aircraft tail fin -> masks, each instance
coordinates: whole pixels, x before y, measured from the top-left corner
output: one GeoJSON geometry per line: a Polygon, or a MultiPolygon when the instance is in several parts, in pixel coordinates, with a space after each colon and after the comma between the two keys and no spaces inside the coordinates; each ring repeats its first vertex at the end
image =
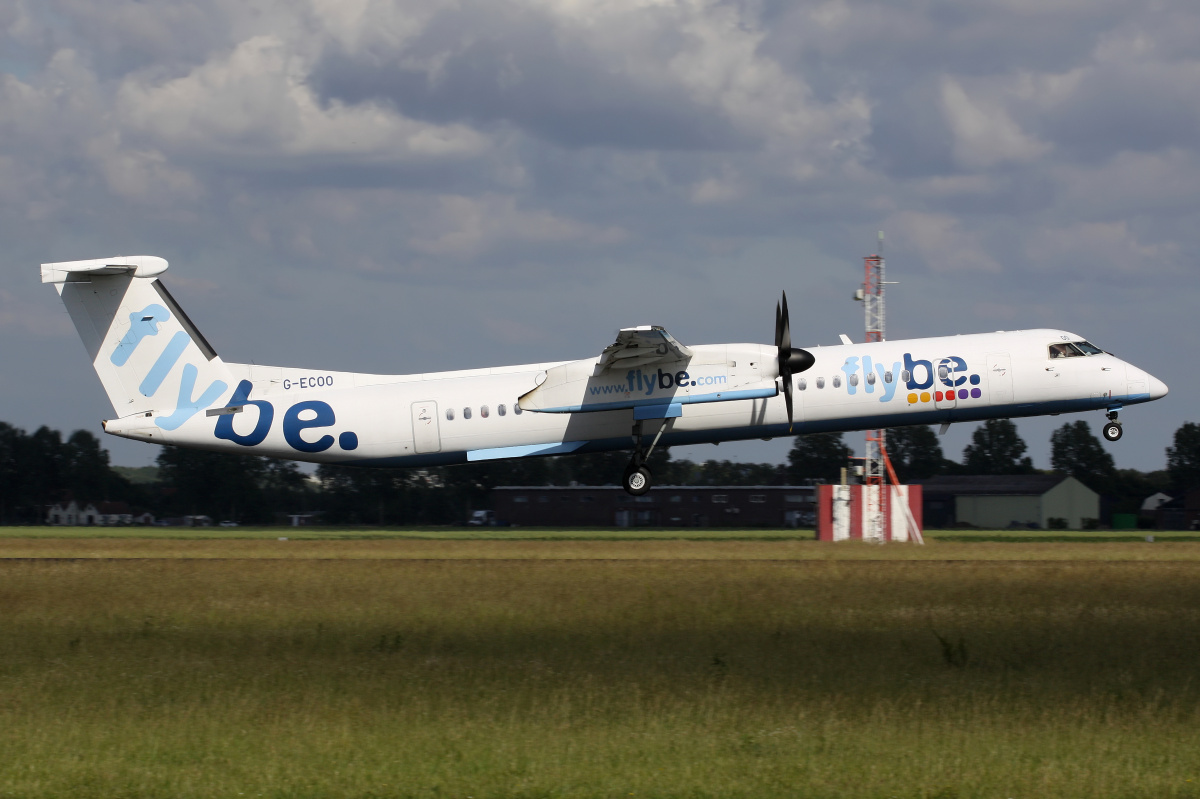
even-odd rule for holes
{"type": "Polygon", "coordinates": [[[53,284],[63,300],[118,417],[141,415],[154,418],[144,426],[170,431],[177,428],[201,410],[216,403],[234,383],[230,371],[165,288],[159,276],[167,269],[167,260],[153,256],[138,256],[43,264],[41,268],[42,282],[53,284]]]}

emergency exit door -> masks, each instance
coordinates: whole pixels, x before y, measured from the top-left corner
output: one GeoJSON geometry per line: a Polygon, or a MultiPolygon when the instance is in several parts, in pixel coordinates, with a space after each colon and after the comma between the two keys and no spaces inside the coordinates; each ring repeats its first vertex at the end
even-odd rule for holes
{"type": "Polygon", "coordinates": [[[416,453],[430,453],[440,451],[440,438],[437,405],[435,401],[413,402],[411,409],[413,431],[414,449],[416,453]]]}

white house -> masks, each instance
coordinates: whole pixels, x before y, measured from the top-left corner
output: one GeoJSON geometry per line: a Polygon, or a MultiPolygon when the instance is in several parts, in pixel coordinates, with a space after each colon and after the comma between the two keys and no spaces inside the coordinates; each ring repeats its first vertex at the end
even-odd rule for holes
{"type": "Polygon", "coordinates": [[[47,518],[47,524],[58,526],[89,526],[101,524],[99,511],[93,503],[88,503],[81,505],[74,500],[61,502],[51,506],[47,518]]]}

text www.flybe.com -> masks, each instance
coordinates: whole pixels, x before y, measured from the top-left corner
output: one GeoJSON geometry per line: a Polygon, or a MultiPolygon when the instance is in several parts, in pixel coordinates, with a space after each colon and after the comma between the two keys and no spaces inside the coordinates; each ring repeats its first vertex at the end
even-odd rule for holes
{"type": "Polygon", "coordinates": [[[588,387],[592,396],[615,395],[624,395],[638,393],[648,396],[654,394],[656,390],[668,391],[678,387],[714,385],[724,385],[728,379],[726,375],[699,376],[694,378],[686,371],[671,373],[659,369],[656,374],[644,375],[641,369],[627,371],[625,383],[613,385],[600,385],[588,387]]]}

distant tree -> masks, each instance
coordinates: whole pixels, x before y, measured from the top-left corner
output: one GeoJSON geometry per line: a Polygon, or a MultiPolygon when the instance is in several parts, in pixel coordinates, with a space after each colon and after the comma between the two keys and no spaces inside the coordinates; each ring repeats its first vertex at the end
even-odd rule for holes
{"type": "Polygon", "coordinates": [[[0,421],[0,524],[8,524],[17,522],[24,507],[25,483],[20,456],[24,448],[25,431],[0,421]]]}
{"type": "Polygon", "coordinates": [[[1056,471],[1076,478],[1093,490],[1102,493],[1108,493],[1112,490],[1116,472],[1114,460],[1094,435],[1085,421],[1068,422],[1053,432],[1051,439],[1051,466],[1056,471]]]}
{"type": "Polygon", "coordinates": [[[263,458],[261,484],[264,506],[273,513],[303,511],[308,510],[308,497],[310,493],[307,478],[295,461],[272,458],[263,458]]]}
{"type": "Polygon", "coordinates": [[[927,424],[888,429],[886,433],[885,446],[898,478],[903,483],[931,478],[946,471],[946,460],[937,436],[927,424]]]}
{"type": "Polygon", "coordinates": [[[271,510],[264,505],[262,485],[265,474],[264,459],[258,456],[206,451],[164,446],[157,459],[161,484],[170,491],[166,511],[185,515],[207,515],[215,518],[246,522],[270,522],[271,510]]]}
{"type": "Polygon", "coordinates": [[[329,464],[323,464],[318,467],[317,475],[322,487],[318,500],[320,509],[325,512],[328,522],[381,525],[426,522],[431,521],[418,512],[413,512],[410,506],[410,483],[419,484],[418,491],[433,491],[432,483],[440,483],[440,473],[435,470],[426,471],[391,469],[366,468],[329,464]]]}
{"type": "Polygon", "coordinates": [[[135,503],[142,498],[142,492],[134,488],[110,467],[108,453],[93,434],[84,430],[75,431],[65,443],[59,431],[43,426],[31,434],[0,421],[0,523],[40,524],[45,522],[48,508],[69,495],[80,503],[119,500],[135,503]]]}
{"type": "Polygon", "coordinates": [[[1167,448],[1167,469],[1176,492],[1183,493],[1200,486],[1200,423],[1186,422],[1175,431],[1173,446],[1167,448]]]}
{"type": "Polygon", "coordinates": [[[110,468],[109,457],[94,434],[86,430],[76,430],[63,445],[60,464],[63,484],[77,500],[96,502],[117,499],[112,490],[123,482],[110,468]]]}
{"type": "Polygon", "coordinates": [[[781,485],[786,483],[788,477],[787,466],[764,463],[744,463],[725,460],[708,460],[694,468],[686,480],[680,484],[695,485],[750,486],[755,485],[781,485]]]}
{"type": "Polygon", "coordinates": [[[1169,474],[1166,470],[1161,470],[1145,473],[1135,469],[1117,469],[1108,492],[1112,502],[1112,513],[1138,513],[1145,499],[1159,492],[1171,495],[1173,491],[1169,474]]]}
{"type": "Polygon", "coordinates": [[[1031,459],[1023,454],[1027,451],[1027,445],[1018,435],[1016,425],[1009,419],[992,419],[979,426],[972,435],[972,442],[963,451],[963,468],[968,474],[991,475],[1030,474],[1034,471],[1031,459]]]}
{"type": "Polygon", "coordinates": [[[788,476],[794,484],[818,481],[828,483],[834,483],[840,479],[840,470],[847,465],[853,451],[844,441],[842,433],[816,433],[796,437],[788,456],[788,476]]]}
{"type": "Polygon", "coordinates": [[[23,473],[25,488],[29,499],[39,508],[46,508],[61,498],[62,493],[66,488],[63,472],[63,446],[60,432],[42,425],[35,432],[24,439],[22,451],[18,456],[23,473]]]}
{"type": "MultiPolygon", "coordinates": [[[[608,485],[620,485],[624,472],[630,461],[630,452],[625,450],[564,456],[547,459],[547,481],[553,485],[567,485],[574,484],[595,486],[608,485]]],[[[665,447],[656,447],[645,464],[653,476],[655,485],[674,483],[674,474],[669,449],[665,447]]]]}

